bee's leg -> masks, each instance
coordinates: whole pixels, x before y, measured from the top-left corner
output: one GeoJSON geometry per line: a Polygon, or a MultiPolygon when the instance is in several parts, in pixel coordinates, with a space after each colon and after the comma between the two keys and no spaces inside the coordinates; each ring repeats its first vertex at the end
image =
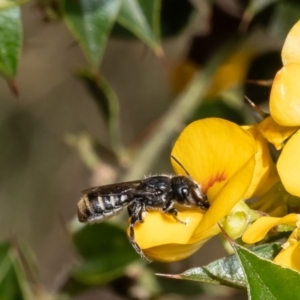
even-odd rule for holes
{"type": "Polygon", "coordinates": [[[144,220],[142,220],[142,215],[143,211],[142,206],[141,208],[137,208],[135,212],[132,214],[129,227],[129,240],[131,244],[137,253],[145,260],[150,263],[151,261],[146,257],[141,249],[135,240],[134,227],[136,223],[140,223],[144,220]]]}
{"type": "Polygon", "coordinates": [[[168,205],[162,208],[162,210],[164,213],[172,215],[173,217],[176,221],[185,225],[187,225],[187,221],[181,220],[181,219],[177,217],[178,213],[177,209],[173,207],[175,203],[175,202],[171,200],[168,204],[168,205]]]}
{"type": "Polygon", "coordinates": [[[129,217],[133,216],[132,215],[132,210],[128,205],[127,209],[129,217]]]}

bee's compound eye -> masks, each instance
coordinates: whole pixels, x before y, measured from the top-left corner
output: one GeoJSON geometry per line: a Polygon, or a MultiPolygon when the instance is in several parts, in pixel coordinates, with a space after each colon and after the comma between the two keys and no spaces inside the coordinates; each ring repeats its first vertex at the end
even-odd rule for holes
{"type": "Polygon", "coordinates": [[[156,192],[157,196],[162,196],[164,193],[164,191],[160,189],[159,188],[156,192]]]}
{"type": "Polygon", "coordinates": [[[188,188],[185,187],[181,189],[181,192],[183,196],[187,197],[189,195],[189,191],[188,188]]]}

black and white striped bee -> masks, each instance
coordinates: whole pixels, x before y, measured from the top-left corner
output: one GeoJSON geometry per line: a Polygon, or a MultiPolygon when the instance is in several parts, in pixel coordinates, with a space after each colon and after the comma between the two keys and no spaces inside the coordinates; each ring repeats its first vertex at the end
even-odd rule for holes
{"type": "MultiPolygon", "coordinates": [[[[141,257],[147,261],[150,261],[144,254],[135,240],[134,229],[135,224],[144,222],[145,212],[153,210],[159,210],[163,213],[171,215],[177,221],[186,225],[185,221],[181,220],[177,217],[178,212],[174,205],[177,204],[187,207],[195,207],[205,210],[209,209],[209,203],[207,197],[202,191],[200,185],[196,183],[186,171],[187,176],[181,175],[157,175],[148,177],[142,180],[124,182],[91,188],[83,191],[84,194],[78,203],[78,218],[80,222],[101,222],[114,216],[120,213],[123,208],[127,207],[130,218],[129,233],[129,239],[132,246],[141,257]]],[[[179,163],[173,156],[172,158],[179,163]]]]}

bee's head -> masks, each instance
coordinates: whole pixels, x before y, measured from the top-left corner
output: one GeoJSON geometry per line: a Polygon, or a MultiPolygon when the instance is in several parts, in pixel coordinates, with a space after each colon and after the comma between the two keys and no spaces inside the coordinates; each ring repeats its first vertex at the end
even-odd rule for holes
{"type": "Polygon", "coordinates": [[[209,204],[208,200],[206,196],[202,191],[200,185],[190,178],[191,177],[185,176],[180,175],[178,176],[174,176],[172,179],[172,185],[175,201],[181,205],[185,206],[189,206],[198,207],[202,209],[206,210],[209,208],[209,204]]]}

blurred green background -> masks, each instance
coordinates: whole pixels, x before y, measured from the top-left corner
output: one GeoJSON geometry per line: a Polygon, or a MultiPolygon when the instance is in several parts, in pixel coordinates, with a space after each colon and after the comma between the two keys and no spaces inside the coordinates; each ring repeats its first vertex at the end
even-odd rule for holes
{"type": "MultiPolygon", "coordinates": [[[[206,264],[225,254],[218,239],[213,239],[196,254],[183,262],[165,265],[155,264],[145,267],[131,248],[125,259],[115,266],[117,272],[92,283],[98,288],[79,293],[73,291],[83,289],[82,270],[74,270],[75,277],[70,276],[78,262],[94,254],[81,248],[88,241],[77,241],[77,251],[72,238],[72,231],[76,226],[76,205],[81,195],[80,191],[89,187],[127,179],[142,179],[144,174],[171,173],[169,155],[174,141],[186,123],[199,118],[214,116],[226,118],[241,124],[256,121],[256,115],[244,99],[244,94],[266,111],[269,89],[268,82],[281,67],[280,50],[287,32],[300,17],[300,2],[291,0],[279,1],[193,1],[175,0],[149,1],[148,9],[143,1],[136,2],[143,7],[145,15],[151,12],[153,20],[161,18],[159,39],[158,29],[153,26],[153,35],[157,34],[152,48],[123,22],[116,24],[111,32],[107,32],[108,41],[102,45],[104,53],[101,63],[89,63],[82,51],[82,44],[70,22],[73,5],[84,2],[64,1],[64,11],[60,1],[28,1],[20,7],[23,30],[23,41],[17,73],[13,81],[6,75],[0,82],[1,103],[0,116],[0,236],[2,240],[26,242],[34,252],[39,270],[36,280],[29,279],[30,283],[42,290],[42,285],[49,293],[34,291],[35,299],[56,299],[62,290],[73,299],[245,299],[246,295],[229,288],[174,281],[154,278],[153,273],[178,273],[192,267],[206,264]],[[172,113],[179,122],[169,122],[169,131],[158,137],[164,141],[161,147],[154,140],[163,123],[172,113]],[[202,89],[192,100],[188,97],[189,83],[197,87],[197,80],[202,89]],[[180,101],[192,104],[178,115],[173,110],[180,101]],[[113,103],[119,103],[120,111],[116,116],[107,107],[113,103]],[[120,130],[111,134],[110,122],[120,121],[120,130]],[[99,85],[98,78],[104,78],[109,87],[106,91],[103,82],[99,85]],[[150,151],[153,156],[147,166],[147,155],[140,155],[150,151]],[[19,96],[15,95],[8,86],[16,86],[19,96]],[[157,5],[158,9],[150,10],[150,3],[157,5]]],[[[126,240],[124,216],[122,229],[103,225],[90,246],[97,248],[106,237],[99,233],[104,230],[110,235],[122,235],[126,240]]],[[[105,254],[126,256],[124,248],[115,246],[105,254]]],[[[26,299],[21,297],[2,298],[0,293],[0,299],[26,299]]]]}

